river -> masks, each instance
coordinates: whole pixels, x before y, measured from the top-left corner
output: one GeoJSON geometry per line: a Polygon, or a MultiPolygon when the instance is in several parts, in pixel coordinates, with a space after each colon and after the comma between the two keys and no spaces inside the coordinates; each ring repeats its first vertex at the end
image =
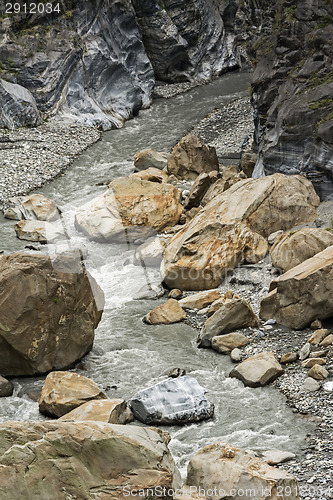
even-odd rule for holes
{"type": "MultiPolygon", "coordinates": [[[[272,387],[257,389],[246,388],[240,381],[227,377],[232,365],[228,356],[223,356],[211,350],[196,348],[197,332],[185,324],[150,326],[142,322],[142,316],[164,300],[131,300],[147,282],[160,281],[157,269],[146,272],[130,263],[134,248],[118,244],[102,244],[90,241],[75,231],[73,222],[76,208],[103,191],[104,187],[98,184],[108,182],[117,177],[130,174],[133,170],[133,153],[148,147],[167,152],[189,129],[210,112],[235,98],[245,96],[249,85],[249,76],[241,73],[231,73],[211,83],[167,100],[156,99],[150,109],[141,111],[138,117],[128,122],[124,128],[104,133],[102,139],[79,157],[65,174],[38,191],[53,199],[61,208],[70,246],[83,248],[87,251],[86,266],[105,292],[106,304],[102,319],[97,329],[93,349],[74,370],[90,378],[102,387],[110,398],[128,398],[138,391],[163,379],[171,368],[178,367],[186,369],[186,373],[196,378],[203,387],[207,388],[207,396],[215,405],[215,419],[181,427],[166,427],[172,437],[170,447],[178,465],[183,473],[191,455],[207,444],[223,441],[248,449],[259,450],[276,448],[296,452],[302,447],[306,435],[313,427],[286,406],[285,398],[272,387]]],[[[38,404],[26,395],[40,391],[45,377],[15,379],[15,392],[12,398],[1,398],[0,421],[44,419],[38,412],[38,404]]],[[[27,243],[16,239],[12,222],[1,218],[2,234],[2,249],[8,252],[22,250],[27,243]]],[[[47,245],[42,252],[53,251],[47,245]]]]}

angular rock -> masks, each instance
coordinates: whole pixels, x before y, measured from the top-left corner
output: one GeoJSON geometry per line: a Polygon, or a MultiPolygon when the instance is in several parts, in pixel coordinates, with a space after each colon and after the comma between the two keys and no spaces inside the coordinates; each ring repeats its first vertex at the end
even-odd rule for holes
{"type": "Polygon", "coordinates": [[[276,174],[262,179],[245,179],[240,181],[206,205],[202,210],[173,237],[166,249],[161,269],[166,284],[171,288],[198,290],[213,288],[219,285],[227,272],[244,262],[255,263],[261,260],[268,252],[268,244],[264,238],[274,231],[288,228],[315,219],[319,200],[310,182],[299,176],[287,176],[276,174]]]}
{"type": "Polygon", "coordinates": [[[216,336],[229,333],[241,328],[253,326],[258,326],[258,319],[248,303],[243,299],[235,295],[233,298],[225,300],[224,304],[205,322],[204,326],[199,335],[197,340],[199,347],[210,347],[212,338],[216,336]]]}
{"type": "Polygon", "coordinates": [[[320,328],[322,329],[320,329],[315,331],[308,340],[307,342],[308,342],[313,345],[317,345],[321,343],[329,334],[329,330],[320,328]]]}
{"type": "Polygon", "coordinates": [[[24,240],[38,242],[43,243],[41,244],[53,243],[57,241],[66,239],[65,229],[61,223],[53,222],[42,221],[32,220],[22,220],[15,224],[15,229],[16,235],[19,239],[24,240]]]}
{"type": "Polygon", "coordinates": [[[134,154],[134,165],[136,169],[140,171],[148,169],[152,167],[157,169],[162,170],[166,169],[168,160],[169,154],[164,152],[158,152],[150,148],[147,149],[143,150],[134,154]]]}
{"type": "Polygon", "coordinates": [[[36,102],[30,91],[20,85],[0,79],[0,128],[15,129],[13,128],[28,126],[38,126],[42,121],[40,113],[37,108],[36,102]]]}
{"type": "Polygon", "coordinates": [[[311,329],[314,330],[322,329],[322,322],[318,319],[317,319],[313,321],[310,326],[311,329]]]}
{"type": "Polygon", "coordinates": [[[252,135],[249,140],[242,152],[240,163],[240,169],[244,172],[247,177],[252,177],[253,171],[255,166],[257,162],[258,156],[256,152],[254,150],[254,140],[253,135],[252,135]]]}
{"type": "Polygon", "coordinates": [[[240,449],[228,444],[221,442],[206,447],[199,451],[191,460],[188,466],[186,484],[205,491],[209,490],[213,492],[210,498],[214,500],[223,499],[227,500],[232,498],[239,499],[243,496],[242,492],[248,492],[247,496],[251,496],[257,500],[265,500],[269,498],[273,500],[299,500],[297,479],[282,469],[271,467],[264,461],[247,453],[240,449]]]}
{"type": "Polygon", "coordinates": [[[308,342],[303,345],[298,354],[299,359],[302,361],[309,357],[310,351],[311,353],[311,348],[309,343],[308,342]]]}
{"type": "Polygon", "coordinates": [[[56,372],[51,372],[46,378],[44,383],[39,401],[39,411],[47,416],[56,417],[60,417],[70,412],[76,408],[91,400],[107,399],[107,397],[95,383],[87,377],[71,372],[58,371],[56,372]]]}
{"type": "MultiPolygon", "coordinates": [[[[120,498],[134,490],[140,491],[148,488],[167,489],[179,487],[179,475],[167,445],[170,439],[168,434],[157,429],[134,426],[114,425],[102,422],[9,422],[0,424],[0,456],[2,467],[0,482],[0,497],[7,500],[14,500],[19,498],[63,500],[67,498],[87,499],[120,498]]],[[[169,496],[163,495],[159,497],[166,500],[169,496]]],[[[158,496],[153,495],[152,500],[157,500],[158,496]]]]}
{"type": "Polygon", "coordinates": [[[173,149],[168,159],[167,168],[169,175],[175,175],[178,179],[193,180],[200,174],[219,170],[219,164],[215,148],[207,145],[198,137],[194,135],[187,135],[180,140],[173,149]]]}
{"type": "Polygon", "coordinates": [[[282,463],[284,463],[297,457],[294,453],[293,453],[275,449],[271,449],[273,450],[268,450],[263,453],[261,457],[264,461],[273,466],[282,463]]]}
{"type": "Polygon", "coordinates": [[[322,365],[316,364],[308,371],[308,377],[310,377],[316,380],[322,380],[326,379],[329,375],[329,371],[325,369],[322,365]]]}
{"type": "Polygon", "coordinates": [[[314,365],[319,364],[317,365],[322,365],[326,364],[326,360],[323,358],[309,358],[302,362],[302,366],[305,368],[312,368],[314,365]]]}
{"type": "Polygon", "coordinates": [[[134,418],[132,413],[123,399],[115,399],[111,400],[107,399],[100,399],[98,400],[92,400],[83,404],[62,416],[59,420],[68,421],[96,421],[114,424],[125,424],[132,421],[134,418]]]}
{"type": "Polygon", "coordinates": [[[322,350],[320,351],[315,351],[310,353],[309,357],[312,358],[321,358],[327,355],[328,354],[328,350],[322,350]]]}
{"type": "Polygon", "coordinates": [[[146,169],[132,174],[131,173],[131,177],[138,179],[152,182],[156,182],[160,183],[169,181],[168,180],[168,175],[167,173],[163,171],[153,167],[150,167],[146,169]]]}
{"type": "Polygon", "coordinates": [[[184,209],[189,210],[194,207],[199,207],[201,201],[207,190],[211,184],[211,177],[207,173],[203,172],[197,177],[192,186],[191,189],[184,202],[184,209]]]}
{"type": "Polygon", "coordinates": [[[282,355],[279,361],[280,361],[280,364],[284,364],[291,363],[297,361],[298,355],[297,357],[297,353],[293,352],[288,352],[290,353],[284,353],[286,354],[282,355]]]}
{"type": "Polygon", "coordinates": [[[151,311],[145,316],[145,322],[149,324],[167,324],[179,322],[186,318],[186,313],[179,304],[179,301],[172,299],[168,299],[167,302],[155,308],[151,311]]]}
{"type": "Polygon", "coordinates": [[[134,264],[139,265],[145,267],[160,267],[161,261],[162,263],[163,254],[166,244],[163,240],[158,237],[151,237],[153,238],[148,238],[146,242],[139,246],[136,250],[134,256],[134,264]]]}
{"type": "Polygon", "coordinates": [[[315,318],[326,319],[333,315],[333,296],[332,292],[333,272],[333,245],[283,274],[271,283],[268,295],[261,300],[260,317],[265,320],[273,317],[278,323],[293,329],[301,329],[309,325],[315,318]]]}
{"type": "Polygon", "coordinates": [[[44,255],[16,253],[0,257],[0,291],[1,295],[0,312],[1,321],[0,330],[0,371],[3,375],[20,376],[47,372],[53,369],[65,369],[83,357],[93,347],[94,331],[100,321],[104,304],[104,296],[102,291],[76,256],[59,256],[53,260],[44,255]]]}
{"type": "Polygon", "coordinates": [[[284,373],[284,370],[275,358],[273,353],[264,351],[253,356],[245,360],[238,365],[230,372],[229,376],[240,379],[246,386],[253,387],[260,387],[268,384],[284,373]]]}
{"type": "Polygon", "coordinates": [[[331,334],[327,336],[318,344],[322,347],[327,347],[333,345],[333,334],[331,334]]]}
{"type": "Polygon", "coordinates": [[[7,397],[12,395],[14,390],[14,386],[13,383],[4,378],[5,377],[0,376],[0,397],[7,397]]]}
{"type": "Polygon", "coordinates": [[[139,238],[146,238],[154,232],[163,230],[167,226],[172,226],[177,224],[183,208],[180,204],[181,192],[171,184],[142,181],[131,176],[119,178],[111,182],[106,191],[81,207],[77,210],[75,218],[76,227],[87,235],[90,239],[103,242],[114,241],[134,241],[139,238]]]}
{"type": "Polygon", "coordinates": [[[239,333],[234,333],[226,334],[213,337],[211,343],[212,348],[217,351],[224,354],[228,354],[235,349],[246,345],[250,342],[249,338],[239,333]]]}
{"type": "Polygon", "coordinates": [[[212,200],[223,193],[232,186],[247,176],[243,172],[239,172],[238,168],[232,165],[225,168],[222,173],[222,177],[218,178],[208,189],[204,195],[201,201],[201,205],[204,206],[212,200]]]}
{"type": "Polygon", "coordinates": [[[274,244],[270,251],[271,256],[274,267],[280,269],[285,272],[317,254],[326,248],[333,245],[333,233],[324,229],[312,228],[304,228],[295,232],[283,234],[274,244]]]}
{"type": "Polygon", "coordinates": [[[60,213],[60,211],[54,202],[50,199],[41,194],[34,193],[26,196],[14,197],[8,200],[9,207],[7,209],[4,213],[4,217],[10,219],[21,221],[22,220],[32,220],[49,221],[58,220],[60,213]]]}
{"type": "Polygon", "coordinates": [[[193,295],[188,296],[179,300],[180,306],[185,309],[201,309],[206,307],[211,304],[216,300],[222,298],[218,290],[209,290],[207,291],[199,292],[193,295]]]}
{"type": "Polygon", "coordinates": [[[194,378],[187,375],[175,378],[169,378],[151,387],[142,390],[137,393],[130,399],[129,404],[133,412],[135,418],[146,424],[162,425],[181,425],[211,418],[214,412],[214,405],[208,401],[205,395],[205,391],[194,378]]]}

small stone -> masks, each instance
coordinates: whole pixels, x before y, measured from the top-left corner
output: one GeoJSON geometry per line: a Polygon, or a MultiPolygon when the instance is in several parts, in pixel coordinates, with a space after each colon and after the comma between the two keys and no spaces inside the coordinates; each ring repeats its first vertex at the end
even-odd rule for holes
{"type": "Polygon", "coordinates": [[[182,298],[183,294],[183,292],[181,290],[177,289],[172,289],[169,293],[168,298],[170,298],[178,300],[178,299],[182,298]]]}
{"type": "Polygon", "coordinates": [[[268,450],[263,453],[262,455],[262,459],[270,465],[274,466],[275,465],[282,463],[284,463],[295,458],[297,456],[293,453],[275,449],[271,449],[273,450],[268,450]]]}
{"type": "Polygon", "coordinates": [[[174,368],[168,372],[168,377],[175,378],[186,375],[186,370],[184,369],[178,368],[174,368]]]}
{"type": "Polygon", "coordinates": [[[295,362],[297,359],[297,353],[293,352],[288,352],[281,356],[280,361],[281,364],[285,364],[295,362]]]}
{"type": "Polygon", "coordinates": [[[321,329],[322,327],[322,322],[318,319],[315,320],[311,323],[310,328],[313,330],[321,329]]]}
{"type": "Polygon", "coordinates": [[[309,358],[302,362],[302,366],[305,368],[312,368],[315,364],[322,365],[326,364],[326,363],[325,359],[321,358],[309,358]]]}
{"type": "Polygon", "coordinates": [[[12,396],[14,390],[14,386],[12,382],[9,381],[5,378],[1,376],[0,377],[0,397],[7,397],[12,396]]]}
{"type": "Polygon", "coordinates": [[[298,354],[300,360],[302,361],[306,359],[309,355],[311,351],[311,347],[309,343],[307,341],[307,343],[303,345],[303,346],[300,350],[298,354]]]}
{"type": "Polygon", "coordinates": [[[329,332],[327,329],[319,329],[315,331],[307,341],[309,343],[313,345],[315,345],[320,344],[320,343],[324,338],[328,336],[329,332]]]}
{"type": "Polygon", "coordinates": [[[231,360],[235,363],[237,363],[241,361],[241,353],[240,349],[236,348],[231,351],[230,356],[231,360]]]}
{"type": "Polygon", "coordinates": [[[327,347],[333,344],[333,334],[330,334],[321,341],[319,345],[322,347],[327,347]]]}
{"type": "Polygon", "coordinates": [[[328,351],[326,350],[320,350],[322,351],[318,351],[310,353],[309,358],[321,358],[327,355],[328,351]]]}
{"type": "Polygon", "coordinates": [[[273,328],[273,326],[271,325],[263,325],[263,329],[268,330],[274,329],[273,328]]]}
{"type": "Polygon", "coordinates": [[[322,380],[326,379],[329,375],[329,373],[323,366],[316,364],[308,371],[308,376],[313,378],[314,379],[318,380],[322,380]]]}
{"type": "Polygon", "coordinates": [[[268,243],[271,245],[273,245],[278,239],[282,234],[284,234],[282,230],[279,230],[275,232],[270,234],[268,237],[268,243]]]}
{"type": "Polygon", "coordinates": [[[320,386],[319,382],[318,382],[311,377],[307,377],[304,382],[300,389],[302,393],[303,392],[313,392],[317,391],[320,387],[320,386]]]}
{"type": "Polygon", "coordinates": [[[271,319],[267,320],[264,324],[264,326],[270,325],[274,325],[276,324],[276,320],[274,319],[271,319]]]}
{"type": "Polygon", "coordinates": [[[152,310],[145,316],[144,321],[149,324],[167,324],[179,322],[186,318],[186,314],[184,310],[180,306],[178,301],[174,299],[168,299],[167,302],[157,307],[152,310]]]}
{"type": "Polygon", "coordinates": [[[226,354],[230,353],[233,349],[245,346],[250,342],[250,339],[242,334],[235,332],[223,335],[219,335],[212,338],[212,342],[211,344],[213,349],[221,353],[226,354]]]}

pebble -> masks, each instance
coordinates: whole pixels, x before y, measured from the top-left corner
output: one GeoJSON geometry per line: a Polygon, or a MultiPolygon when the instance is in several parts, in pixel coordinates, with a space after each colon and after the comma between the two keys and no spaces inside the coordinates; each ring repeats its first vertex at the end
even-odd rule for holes
{"type": "Polygon", "coordinates": [[[299,351],[298,356],[301,361],[302,361],[309,357],[310,351],[311,351],[311,347],[309,343],[305,343],[301,349],[299,351]]]}

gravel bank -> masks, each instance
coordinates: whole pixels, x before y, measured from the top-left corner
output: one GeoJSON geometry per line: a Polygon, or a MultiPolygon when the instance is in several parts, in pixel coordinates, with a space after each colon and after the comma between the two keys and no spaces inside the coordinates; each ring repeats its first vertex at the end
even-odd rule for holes
{"type": "Polygon", "coordinates": [[[78,124],[67,124],[56,121],[52,121],[35,128],[23,128],[11,131],[0,129],[0,166],[1,170],[0,189],[0,210],[4,207],[9,197],[26,194],[48,182],[63,172],[82,151],[100,139],[101,133],[96,129],[78,124]]]}

